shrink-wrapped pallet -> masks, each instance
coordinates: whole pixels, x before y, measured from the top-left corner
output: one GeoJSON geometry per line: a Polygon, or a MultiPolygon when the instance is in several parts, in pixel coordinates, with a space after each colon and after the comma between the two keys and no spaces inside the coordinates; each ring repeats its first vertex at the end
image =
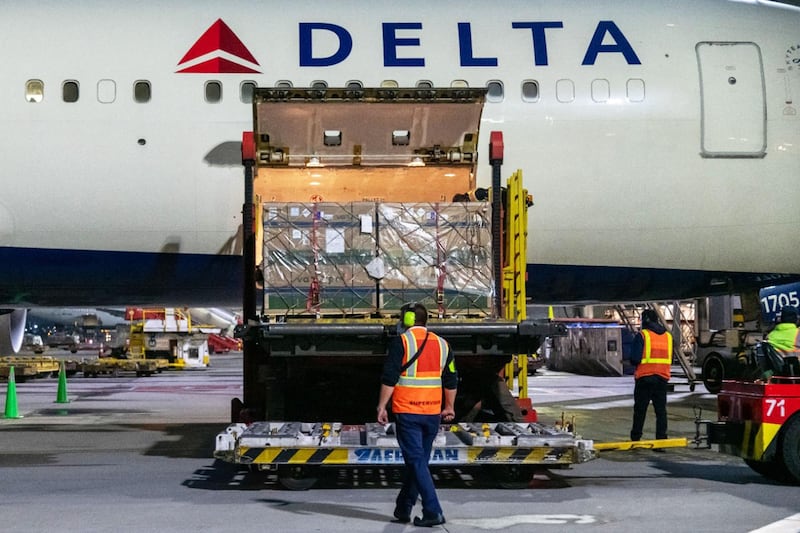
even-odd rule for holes
{"type": "Polygon", "coordinates": [[[264,203],[263,271],[265,307],[270,314],[357,314],[379,312],[386,315],[395,313],[406,303],[421,302],[434,314],[491,316],[493,288],[491,255],[490,208],[486,203],[383,203],[356,202],[352,203],[264,203]]]}
{"type": "Polygon", "coordinates": [[[433,313],[486,316],[491,314],[493,288],[490,219],[490,206],[486,203],[381,203],[377,207],[379,257],[386,263],[386,276],[381,280],[380,303],[382,309],[399,309],[403,303],[414,302],[422,303],[433,313]]]}
{"type": "Polygon", "coordinates": [[[266,203],[263,207],[263,246],[264,306],[269,314],[347,314],[372,312],[375,308],[376,281],[368,276],[364,267],[375,255],[374,203],[292,203],[266,203]]]}

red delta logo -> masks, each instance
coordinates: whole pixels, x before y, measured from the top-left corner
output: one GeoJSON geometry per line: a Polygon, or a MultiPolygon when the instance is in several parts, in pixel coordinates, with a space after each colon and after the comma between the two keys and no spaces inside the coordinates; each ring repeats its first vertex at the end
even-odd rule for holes
{"type": "Polygon", "coordinates": [[[177,73],[199,73],[210,74],[233,73],[261,73],[254,67],[260,67],[258,62],[243,43],[222,19],[217,19],[192,46],[179,62],[177,73]]]}

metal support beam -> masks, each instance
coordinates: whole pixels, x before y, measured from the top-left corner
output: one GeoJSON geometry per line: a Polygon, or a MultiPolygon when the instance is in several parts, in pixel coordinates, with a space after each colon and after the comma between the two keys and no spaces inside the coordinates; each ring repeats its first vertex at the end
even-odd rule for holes
{"type": "MultiPolygon", "coordinates": [[[[244,195],[242,211],[243,251],[243,319],[245,325],[258,323],[256,300],[256,239],[254,215],[254,192],[255,144],[252,132],[244,132],[242,140],[242,161],[244,168],[244,195]]],[[[256,413],[260,412],[264,404],[264,395],[263,388],[258,386],[258,362],[260,351],[255,341],[251,338],[245,337],[243,341],[243,389],[244,407],[256,413]]]]}
{"type": "Polygon", "coordinates": [[[502,233],[501,220],[502,199],[501,186],[501,169],[503,161],[504,144],[502,132],[492,131],[490,135],[490,163],[492,167],[492,192],[491,196],[492,204],[492,248],[495,296],[495,316],[503,316],[503,281],[501,237],[502,233]]]}

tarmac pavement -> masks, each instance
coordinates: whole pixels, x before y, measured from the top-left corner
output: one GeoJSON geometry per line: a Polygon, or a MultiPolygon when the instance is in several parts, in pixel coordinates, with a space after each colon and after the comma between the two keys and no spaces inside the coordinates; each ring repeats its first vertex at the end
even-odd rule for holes
{"type": "MultiPolygon", "coordinates": [[[[0,419],[0,530],[6,532],[171,531],[286,531],[399,532],[419,529],[390,522],[394,498],[400,485],[400,468],[325,468],[312,491],[284,491],[273,476],[212,459],[215,435],[228,424],[231,397],[241,396],[241,354],[214,356],[210,370],[167,372],[150,377],[75,377],[68,379],[68,404],[55,404],[58,379],[47,378],[16,385],[21,419],[0,419]]],[[[491,472],[481,468],[436,468],[437,487],[448,522],[437,530],[466,533],[487,531],[536,532],[702,531],[732,533],[752,531],[800,531],[800,487],[773,483],[752,472],[741,460],[712,450],[689,447],[663,451],[601,452],[599,459],[564,470],[543,471],[511,490],[500,488],[491,472]],[[656,509],[643,504],[644,500],[658,502],[656,509]]],[[[582,436],[600,442],[626,440],[631,424],[633,377],[597,378],[542,370],[529,378],[530,394],[541,422],[571,421],[582,436]]],[[[702,407],[704,416],[715,419],[715,397],[676,379],[668,404],[670,436],[693,437],[695,410],[702,407]]],[[[645,425],[645,437],[655,431],[652,410],[645,425]]]]}

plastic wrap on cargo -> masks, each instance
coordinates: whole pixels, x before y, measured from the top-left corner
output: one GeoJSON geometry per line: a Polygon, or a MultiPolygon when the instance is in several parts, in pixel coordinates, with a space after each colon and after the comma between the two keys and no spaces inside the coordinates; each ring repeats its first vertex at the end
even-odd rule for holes
{"type": "Polygon", "coordinates": [[[374,203],[294,203],[266,203],[263,207],[263,244],[264,306],[269,312],[292,314],[346,314],[370,312],[375,309],[377,282],[367,275],[365,265],[375,257],[374,203]]]}
{"type": "Polygon", "coordinates": [[[379,256],[386,262],[386,275],[381,281],[380,299],[382,309],[399,309],[405,302],[421,302],[433,313],[479,315],[491,315],[493,290],[490,222],[490,206],[486,202],[472,203],[382,203],[377,206],[379,256]]]}
{"type": "Polygon", "coordinates": [[[264,239],[263,244],[264,306],[270,314],[353,314],[374,312],[393,313],[409,302],[422,302],[433,314],[486,316],[491,314],[493,287],[491,256],[490,207],[487,203],[386,203],[357,202],[344,204],[330,203],[264,203],[264,239]]]}

